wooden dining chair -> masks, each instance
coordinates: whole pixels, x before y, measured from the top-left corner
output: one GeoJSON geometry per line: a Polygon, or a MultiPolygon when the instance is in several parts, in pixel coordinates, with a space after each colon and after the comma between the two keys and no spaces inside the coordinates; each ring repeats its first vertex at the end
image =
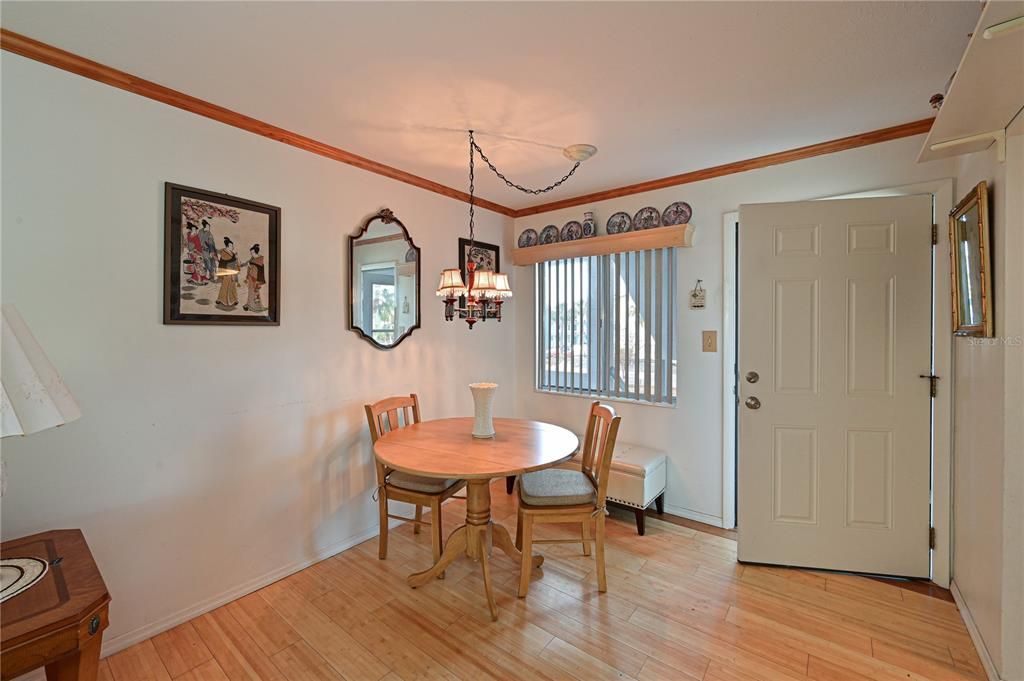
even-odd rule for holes
{"type": "Polygon", "coordinates": [[[518,479],[519,501],[516,544],[523,554],[518,595],[521,599],[527,595],[533,562],[532,544],[581,543],[584,555],[591,556],[591,542],[595,544],[598,584],[599,592],[607,591],[604,554],[606,490],[618,430],[621,419],[612,408],[595,401],[591,406],[581,450],[581,470],[551,468],[522,475],[518,479]],[[578,539],[533,539],[533,526],[541,523],[579,523],[582,536],[578,539]],[[591,537],[591,522],[596,522],[596,537],[591,537]]]}
{"type": "MultiPolygon", "coordinates": [[[[414,533],[419,534],[422,525],[430,525],[433,559],[435,563],[440,559],[443,546],[441,504],[465,486],[465,480],[432,478],[389,469],[375,457],[380,530],[379,543],[379,559],[386,560],[388,548],[388,520],[394,518],[414,523],[414,533]],[[415,518],[409,518],[389,513],[388,504],[390,500],[405,502],[415,505],[415,518]],[[421,520],[423,506],[430,508],[430,522],[421,520]]],[[[416,394],[405,396],[390,397],[365,406],[372,444],[386,433],[421,421],[418,398],[416,394]]]]}

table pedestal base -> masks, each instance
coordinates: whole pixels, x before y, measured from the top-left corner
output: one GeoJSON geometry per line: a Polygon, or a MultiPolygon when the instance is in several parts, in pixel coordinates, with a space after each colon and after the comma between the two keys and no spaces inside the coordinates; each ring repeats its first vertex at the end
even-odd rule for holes
{"type": "MultiPolygon", "coordinates": [[[[466,523],[456,529],[449,535],[440,559],[428,570],[412,574],[407,577],[407,583],[414,588],[427,584],[444,572],[456,559],[463,555],[480,563],[492,621],[497,621],[498,614],[491,583],[489,562],[492,546],[496,546],[517,564],[521,564],[522,554],[516,547],[507,529],[491,520],[490,480],[474,479],[467,482],[467,504],[466,523]]],[[[533,566],[540,567],[545,559],[540,555],[534,555],[533,566]]]]}

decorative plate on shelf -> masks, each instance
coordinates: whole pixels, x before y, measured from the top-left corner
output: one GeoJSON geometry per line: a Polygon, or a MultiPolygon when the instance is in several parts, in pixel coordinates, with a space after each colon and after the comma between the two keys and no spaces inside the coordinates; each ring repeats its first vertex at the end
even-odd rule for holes
{"type": "Polygon", "coordinates": [[[691,206],[687,203],[681,201],[670,204],[662,213],[662,225],[667,226],[683,224],[687,223],[690,219],[692,215],[692,211],[691,206]]]}
{"type": "Polygon", "coordinates": [[[563,227],[560,233],[560,241],[570,241],[577,240],[583,237],[583,225],[579,222],[574,220],[566,223],[563,227]]]}
{"type": "Polygon", "coordinates": [[[617,212],[609,218],[606,225],[607,234],[615,234],[632,231],[633,226],[632,219],[628,213],[622,212],[617,212]]]}
{"type": "Polygon", "coordinates": [[[597,232],[596,222],[591,211],[584,212],[584,220],[582,221],[583,235],[584,238],[588,238],[596,236],[597,232]]]}
{"type": "Polygon", "coordinates": [[[539,237],[537,231],[531,228],[528,228],[519,235],[518,242],[518,247],[521,248],[531,247],[537,245],[539,237]]]}
{"type": "Polygon", "coordinates": [[[541,230],[539,237],[540,244],[545,245],[559,242],[559,231],[557,226],[553,225],[548,225],[541,230]]]}
{"type": "Polygon", "coordinates": [[[634,229],[638,230],[654,228],[661,226],[661,215],[659,211],[652,207],[645,207],[638,210],[633,219],[633,223],[634,229]]]}

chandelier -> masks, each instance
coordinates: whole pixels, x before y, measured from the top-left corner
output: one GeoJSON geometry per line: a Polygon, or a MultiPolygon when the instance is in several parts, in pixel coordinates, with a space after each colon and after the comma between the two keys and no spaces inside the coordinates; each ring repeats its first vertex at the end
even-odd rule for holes
{"type": "Polygon", "coordinates": [[[474,258],[475,164],[475,154],[479,155],[492,171],[511,188],[528,194],[537,195],[551,191],[564,183],[575,173],[581,162],[593,156],[597,150],[595,146],[584,144],[571,145],[563,150],[563,154],[575,163],[566,175],[556,182],[542,189],[532,189],[514,183],[498,170],[475,141],[473,130],[469,130],[469,249],[466,260],[466,278],[464,282],[460,268],[450,268],[442,271],[436,295],[443,299],[445,307],[445,321],[453,321],[457,315],[472,329],[476,321],[485,322],[489,317],[501,322],[501,309],[504,301],[512,296],[507,274],[480,268],[474,258]]]}

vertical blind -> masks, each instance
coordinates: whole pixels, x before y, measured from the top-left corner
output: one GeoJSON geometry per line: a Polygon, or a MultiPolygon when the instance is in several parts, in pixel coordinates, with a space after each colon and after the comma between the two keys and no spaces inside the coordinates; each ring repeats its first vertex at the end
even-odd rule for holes
{"type": "Polygon", "coordinates": [[[648,403],[674,405],[676,400],[675,316],[676,256],[674,247],[547,261],[535,265],[536,289],[537,388],[544,391],[634,400],[648,403]]]}

